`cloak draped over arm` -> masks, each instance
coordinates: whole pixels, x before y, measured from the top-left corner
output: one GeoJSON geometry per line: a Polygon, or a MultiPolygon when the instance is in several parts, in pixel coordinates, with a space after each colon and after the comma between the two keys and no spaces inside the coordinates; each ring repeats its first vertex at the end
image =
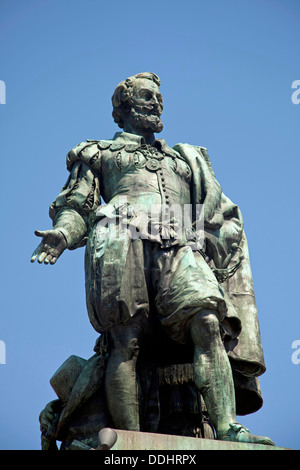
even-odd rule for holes
{"type": "Polygon", "coordinates": [[[187,162],[191,168],[193,176],[192,199],[194,205],[202,203],[204,212],[204,243],[203,250],[208,259],[208,263],[214,272],[223,290],[227,306],[226,324],[222,325],[225,329],[224,345],[231,363],[234,376],[238,414],[247,414],[258,410],[262,405],[262,400],[258,378],[266,369],[261,341],[259,323],[247,242],[241,210],[225,196],[214,175],[206,149],[186,144],[177,144],[174,148],[187,162]],[[236,334],[230,326],[240,324],[240,328],[235,328],[236,334]]]}

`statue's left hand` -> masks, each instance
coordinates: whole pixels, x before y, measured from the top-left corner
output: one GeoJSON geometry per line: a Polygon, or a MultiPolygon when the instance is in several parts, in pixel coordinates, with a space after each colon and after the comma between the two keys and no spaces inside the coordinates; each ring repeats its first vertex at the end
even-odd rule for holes
{"type": "Polygon", "coordinates": [[[67,247],[67,242],[64,235],[58,230],[54,230],[40,231],[35,231],[35,235],[42,237],[42,241],[33,253],[31,258],[31,262],[34,262],[38,257],[38,262],[41,263],[47,264],[50,262],[53,266],[59,257],[67,247]]]}

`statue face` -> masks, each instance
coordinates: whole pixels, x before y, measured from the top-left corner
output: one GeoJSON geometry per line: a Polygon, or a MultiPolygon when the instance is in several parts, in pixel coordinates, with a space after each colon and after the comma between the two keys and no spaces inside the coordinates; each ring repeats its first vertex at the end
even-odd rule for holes
{"type": "Polygon", "coordinates": [[[163,125],[160,116],[163,109],[162,102],[162,98],[159,87],[152,80],[141,78],[134,80],[132,101],[131,104],[132,106],[129,118],[130,123],[137,129],[149,130],[153,132],[161,132],[163,125]]]}
{"type": "Polygon", "coordinates": [[[162,98],[159,87],[152,81],[147,79],[139,78],[134,81],[133,92],[133,104],[136,109],[140,110],[149,115],[154,114],[160,116],[162,112],[162,98]]]}

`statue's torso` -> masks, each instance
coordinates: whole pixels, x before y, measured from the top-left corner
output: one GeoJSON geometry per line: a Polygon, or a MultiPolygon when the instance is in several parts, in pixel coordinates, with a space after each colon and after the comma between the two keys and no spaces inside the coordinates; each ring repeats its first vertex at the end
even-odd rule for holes
{"type": "Polygon", "coordinates": [[[109,150],[103,154],[101,168],[101,194],[106,203],[118,203],[120,197],[127,198],[128,202],[132,204],[142,204],[146,209],[150,209],[153,204],[162,205],[170,205],[178,204],[182,206],[191,202],[190,192],[191,174],[191,170],[185,161],[175,156],[172,157],[159,150],[153,148],[147,151],[138,149],[133,152],[127,152],[126,147],[118,151],[109,150]]]}

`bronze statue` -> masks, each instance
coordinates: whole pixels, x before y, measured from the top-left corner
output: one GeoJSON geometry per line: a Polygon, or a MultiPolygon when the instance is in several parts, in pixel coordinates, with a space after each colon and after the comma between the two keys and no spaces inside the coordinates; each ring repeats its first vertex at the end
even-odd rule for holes
{"type": "Polygon", "coordinates": [[[161,132],[163,127],[160,117],[163,109],[159,78],[153,73],[140,73],[118,84],[112,98],[114,121],[123,129],[110,140],[88,141],[79,144],[67,154],[68,180],[59,195],[49,208],[54,229],[34,232],[43,239],[31,258],[41,263],[54,264],[66,248],[71,250],[85,245],[86,303],[91,324],[100,335],[106,358],[104,380],[108,411],[116,428],[131,430],[141,430],[140,400],[137,383],[137,366],[140,355],[147,358],[156,356],[155,365],[172,367],[170,350],[180,358],[189,350],[193,380],[202,397],[218,439],[274,445],[270,438],[253,435],[236,420],[236,415],[256,411],[262,404],[258,379],[265,369],[247,245],[241,212],[224,194],[213,172],[207,151],[204,147],[178,143],[171,149],[163,139],[156,139],[154,134],[161,132]],[[153,340],[157,336],[164,341],[153,340]]]}

